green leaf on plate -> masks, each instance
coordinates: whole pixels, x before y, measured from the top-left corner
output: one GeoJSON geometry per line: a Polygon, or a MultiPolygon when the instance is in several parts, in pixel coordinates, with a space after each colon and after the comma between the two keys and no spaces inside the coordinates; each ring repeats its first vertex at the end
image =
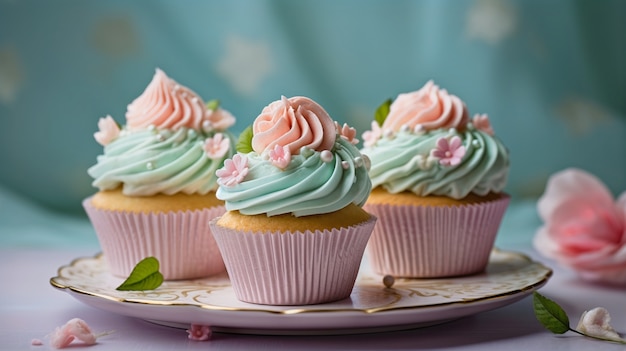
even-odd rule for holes
{"type": "Polygon", "coordinates": [[[556,334],[562,334],[570,330],[569,323],[569,319],[565,311],[555,302],[536,292],[533,293],[533,306],[536,318],[545,328],[556,334]]]}
{"type": "Polygon", "coordinates": [[[161,285],[163,281],[163,276],[159,271],[159,261],[154,257],[147,257],[139,262],[134,268],[128,278],[115,290],[128,291],[136,291],[151,290],[155,289],[161,285]]]}
{"type": "Polygon", "coordinates": [[[253,151],[251,143],[252,141],[253,134],[252,125],[250,125],[241,133],[238,140],[236,144],[236,150],[241,153],[245,154],[250,152],[253,151]]]}
{"type": "Polygon", "coordinates": [[[391,102],[392,104],[392,100],[393,99],[389,98],[380,105],[375,112],[375,116],[374,117],[375,121],[377,122],[379,126],[382,126],[389,113],[391,102]]]}
{"type": "Polygon", "coordinates": [[[218,109],[220,104],[220,101],[216,99],[212,100],[211,100],[206,103],[206,108],[209,110],[214,111],[218,109]]]}

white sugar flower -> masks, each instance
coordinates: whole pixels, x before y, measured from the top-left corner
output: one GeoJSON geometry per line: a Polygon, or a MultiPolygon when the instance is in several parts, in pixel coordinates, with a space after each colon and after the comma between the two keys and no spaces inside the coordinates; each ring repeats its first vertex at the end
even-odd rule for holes
{"type": "Polygon", "coordinates": [[[576,329],[578,331],[589,336],[613,341],[626,342],[613,328],[610,324],[611,320],[609,312],[605,308],[597,307],[591,310],[583,312],[576,329]]]}

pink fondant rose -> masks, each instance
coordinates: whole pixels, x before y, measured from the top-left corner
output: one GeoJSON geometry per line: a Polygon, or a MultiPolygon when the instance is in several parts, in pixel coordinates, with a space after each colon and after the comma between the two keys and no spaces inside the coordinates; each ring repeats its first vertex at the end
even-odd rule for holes
{"type": "Polygon", "coordinates": [[[626,284],[626,191],[621,195],[618,201],[614,201],[612,194],[597,178],[586,172],[576,169],[567,169],[553,175],[548,182],[546,190],[538,202],[538,212],[544,224],[538,231],[534,239],[534,246],[540,253],[576,270],[583,279],[616,284],[626,284]]]}
{"type": "Polygon", "coordinates": [[[129,130],[134,130],[146,128],[151,125],[153,125],[158,128],[177,129],[184,127],[200,130],[203,120],[208,112],[205,109],[204,102],[196,93],[185,87],[180,85],[158,68],[152,80],[143,93],[128,106],[126,114],[127,126],[129,130]]]}
{"type": "Polygon", "coordinates": [[[287,147],[292,155],[298,155],[303,146],[317,151],[330,150],[334,145],[337,133],[333,121],[325,110],[317,103],[307,97],[293,97],[288,99],[284,96],[279,100],[273,102],[264,108],[253,124],[253,131],[252,146],[253,150],[260,154],[267,150],[274,150],[275,146],[287,147]]]}
{"type": "Polygon", "coordinates": [[[450,94],[445,90],[441,89],[430,80],[426,85],[419,90],[411,93],[400,94],[390,106],[390,110],[381,128],[398,131],[405,125],[412,130],[416,129],[431,130],[442,128],[449,128],[464,129],[469,119],[468,111],[464,103],[456,96],[450,94]]]}

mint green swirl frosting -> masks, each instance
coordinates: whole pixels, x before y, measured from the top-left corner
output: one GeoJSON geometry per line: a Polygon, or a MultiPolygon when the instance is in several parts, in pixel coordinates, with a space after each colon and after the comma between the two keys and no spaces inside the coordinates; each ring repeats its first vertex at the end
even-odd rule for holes
{"type": "Polygon", "coordinates": [[[222,167],[224,160],[232,155],[234,148],[234,138],[229,132],[221,132],[230,139],[230,149],[222,158],[214,160],[208,157],[204,150],[204,141],[215,133],[206,134],[189,128],[182,128],[175,130],[153,128],[139,131],[123,131],[121,135],[106,146],[103,154],[97,157],[97,164],[88,169],[88,174],[94,178],[92,185],[102,190],[112,190],[121,186],[124,194],[130,196],[150,196],[160,193],[170,195],[178,193],[193,194],[205,194],[216,189],[217,183],[216,170],[222,167]]]}
{"type": "Polygon", "coordinates": [[[507,182],[509,167],[509,152],[499,139],[473,128],[461,132],[451,129],[439,129],[418,135],[408,131],[401,131],[391,137],[381,137],[375,145],[360,150],[371,159],[370,177],[374,187],[381,186],[391,193],[410,191],[419,196],[437,195],[460,199],[471,193],[483,196],[491,192],[502,192],[507,182]],[[437,140],[442,137],[451,137],[456,135],[461,138],[466,152],[459,165],[451,166],[441,166],[437,160],[429,156],[432,149],[436,148],[437,140]]]}
{"type": "Polygon", "coordinates": [[[333,157],[330,162],[323,162],[320,152],[305,148],[297,155],[292,155],[291,162],[285,169],[281,170],[264,157],[253,151],[244,155],[248,161],[248,173],[242,182],[231,187],[219,186],[216,195],[218,199],[225,200],[226,210],[236,210],[245,215],[267,214],[269,216],[291,213],[295,217],[335,212],[353,203],[360,207],[364,204],[371,190],[371,182],[367,173],[366,162],[356,147],[338,136],[332,151],[333,157]],[[346,163],[346,169],[341,163],[346,163]]]}

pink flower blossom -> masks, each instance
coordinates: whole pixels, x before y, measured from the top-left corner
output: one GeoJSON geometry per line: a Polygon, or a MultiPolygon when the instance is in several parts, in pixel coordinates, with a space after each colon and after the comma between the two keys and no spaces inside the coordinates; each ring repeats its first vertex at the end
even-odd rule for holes
{"type": "Polygon", "coordinates": [[[97,336],[93,334],[89,326],[82,320],[78,318],[74,318],[61,327],[58,327],[51,333],[50,338],[51,346],[58,349],[64,348],[68,346],[76,339],[77,339],[88,345],[91,345],[96,343],[97,336]]]}
{"type": "Polygon", "coordinates": [[[371,126],[371,131],[365,131],[362,135],[362,137],[364,141],[364,146],[366,147],[370,147],[376,144],[376,143],[382,136],[382,130],[379,125],[376,121],[372,121],[371,126]]]}
{"type": "Polygon", "coordinates": [[[494,132],[487,114],[477,114],[473,117],[472,122],[476,129],[484,132],[492,136],[494,135],[494,132]]]}
{"type": "Polygon", "coordinates": [[[207,109],[206,113],[205,118],[202,125],[205,131],[209,132],[213,130],[224,130],[233,125],[236,121],[234,116],[228,111],[219,107],[216,110],[207,109]]]}
{"type": "Polygon", "coordinates": [[[355,145],[358,144],[359,140],[355,138],[356,136],[356,131],[353,127],[349,127],[345,122],[343,126],[340,126],[338,122],[334,122],[337,132],[341,137],[342,138],[355,145]]]}
{"type": "Polygon", "coordinates": [[[224,167],[216,171],[216,175],[219,177],[218,182],[219,184],[227,187],[231,187],[242,182],[244,178],[248,173],[247,158],[239,154],[235,154],[232,159],[226,159],[224,163],[224,167]]]}
{"type": "Polygon", "coordinates": [[[462,143],[461,139],[457,136],[454,136],[449,142],[447,138],[442,137],[437,140],[437,147],[431,151],[431,156],[439,159],[439,163],[444,166],[453,166],[458,165],[465,154],[466,150],[462,143]]]}
{"type": "Polygon", "coordinates": [[[120,132],[120,128],[110,115],[108,115],[104,118],[100,118],[98,122],[99,132],[94,133],[94,137],[97,142],[103,146],[107,145],[113,140],[119,136],[120,132]]]}
{"type": "Polygon", "coordinates": [[[277,167],[281,169],[286,168],[289,164],[291,160],[291,154],[289,148],[285,146],[281,147],[277,144],[274,147],[274,149],[269,151],[269,157],[272,163],[277,167]]]}
{"type": "Polygon", "coordinates": [[[534,246],[542,254],[574,270],[584,279],[615,284],[626,284],[626,192],[624,192],[616,203],[610,192],[600,180],[586,172],[573,167],[554,174],[548,181],[545,192],[538,201],[538,212],[544,223],[538,230],[534,238],[534,246]]]}
{"type": "Polygon", "coordinates": [[[208,340],[211,336],[212,332],[209,326],[205,325],[192,324],[190,328],[190,329],[187,330],[189,340],[200,341],[204,341],[208,340]]]}
{"type": "Polygon", "coordinates": [[[223,133],[216,133],[213,137],[206,139],[204,145],[204,149],[208,157],[215,160],[223,157],[227,153],[230,148],[230,141],[228,137],[224,137],[223,133]]]}

